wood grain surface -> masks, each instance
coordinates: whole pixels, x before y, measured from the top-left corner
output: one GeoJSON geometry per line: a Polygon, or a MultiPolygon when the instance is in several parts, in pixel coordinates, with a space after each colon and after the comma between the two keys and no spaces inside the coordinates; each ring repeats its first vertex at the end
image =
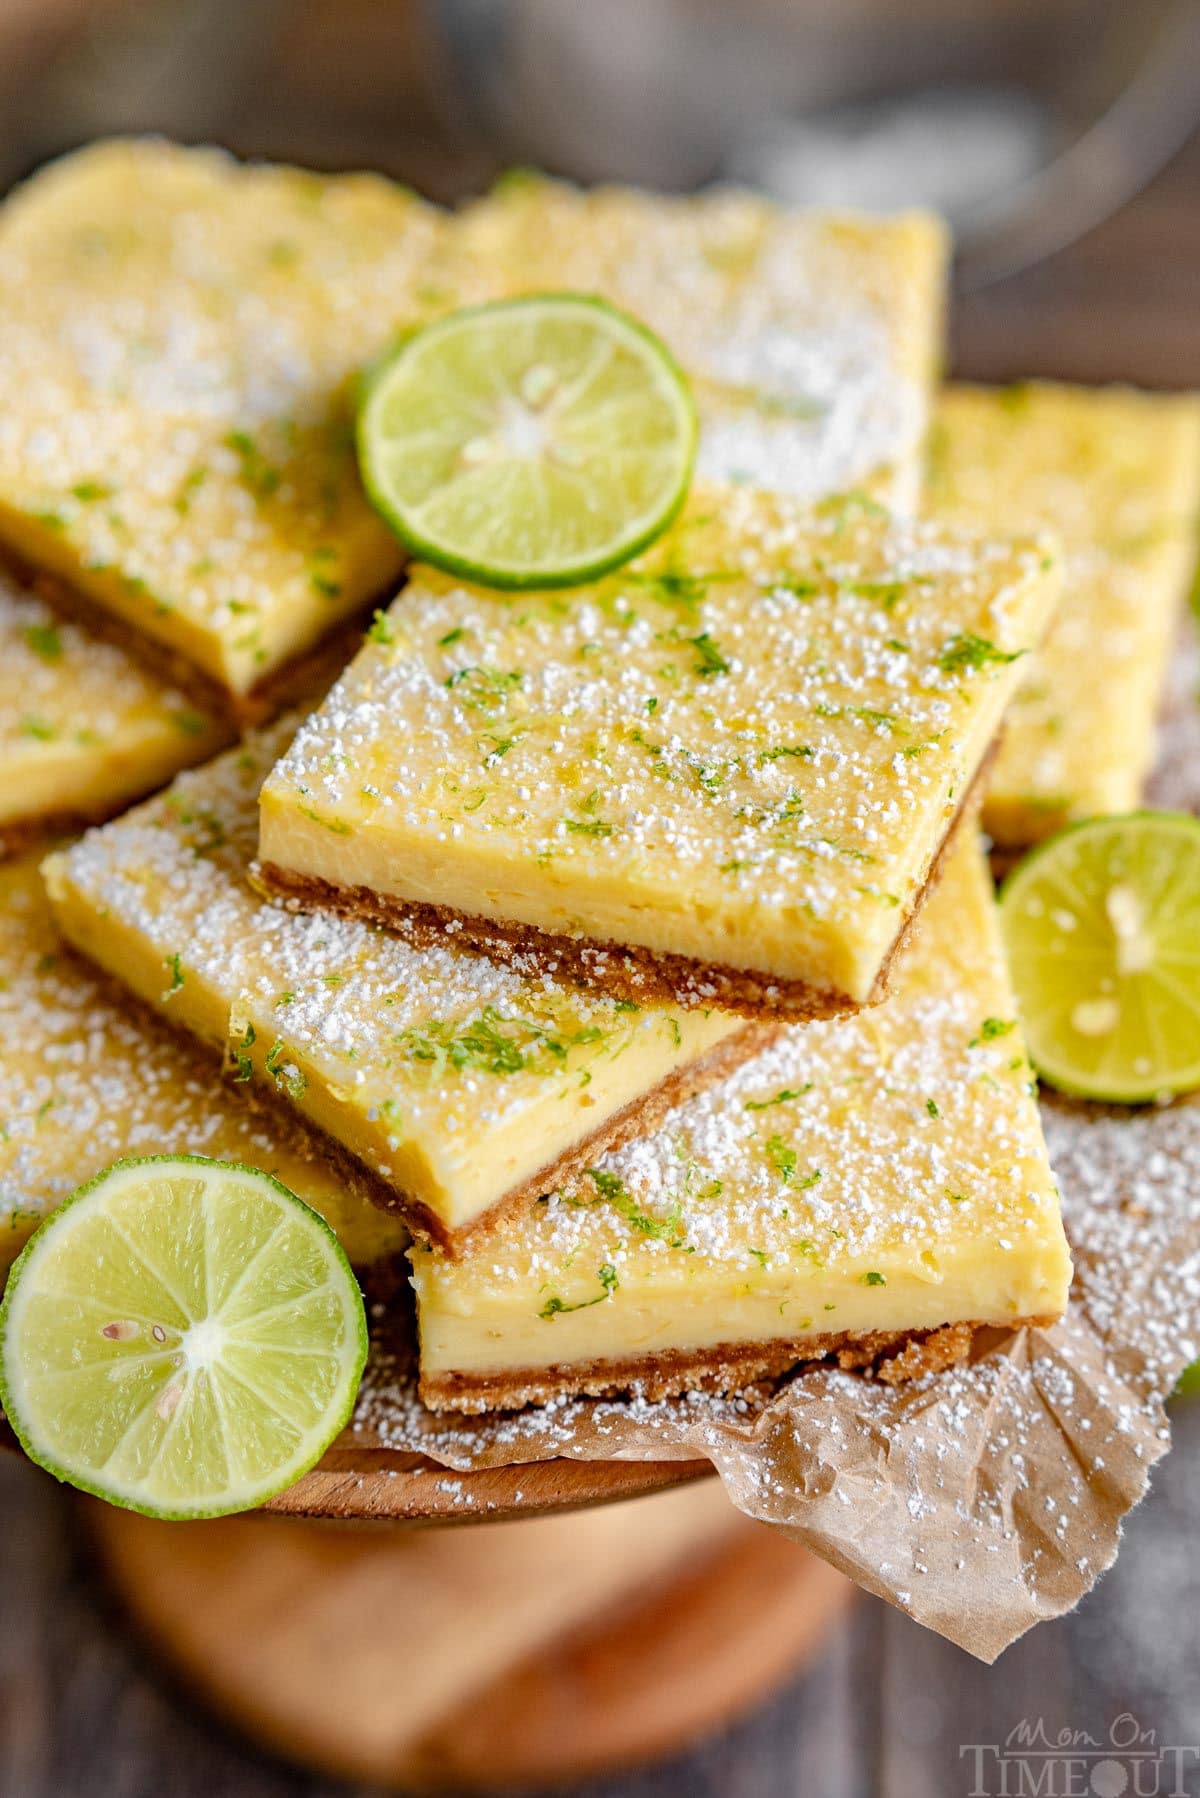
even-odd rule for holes
{"type": "Polygon", "coordinates": [[[740,1517],[714,1481],[634,1501],[471,1530],[358,1529],[287,1519],[235,1518],[180,1529],[88,1502],[85,1519],[111,1591],[140,1632],[218,1713],[305,1767],[406,1787],[479,1790],[607,1772],[659,1756],[754,1705],[820,1649],[831,1624],[856,1596],[851,1583],[777,1533],[740,1517]]]}

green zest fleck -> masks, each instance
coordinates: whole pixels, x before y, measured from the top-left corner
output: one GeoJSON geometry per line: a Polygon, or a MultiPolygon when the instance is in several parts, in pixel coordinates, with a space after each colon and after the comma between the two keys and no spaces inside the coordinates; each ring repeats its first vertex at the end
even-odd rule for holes
{"type": "Polygon", "coordinates": [[[444,684],[447,689],[456,691],[462,703],[472,710],[495,711],[503,705],[513,690],[521,685],[524,676],[520,670],[503,671],[477,666],[467,666],[455,671],[445,679],[444,684]]]}
{"type": "Polygon", "coordinates": [[[111,497],[114,491],[112,487],[101,482],[86,480],[77,483],[71,487],[70,492],[75,499],[83,503],[89,503],[111,497]]]}
{"type": "Polygon", "coordinates": [[[229,433],[224,440],[225,445],[236,453],[241,463],[240,474],[244,483],[260,500],[268,498],[276,493],[281,483],[282,477],[280,471],[268,462],[248,432],[239,430],[229,433]]]}
{"type": "Polygon", "coordinates": [[[307,1082],[304,1074],[294,1066],[284,1067],[284,1059],[288,1049],[282,1038],[276,1038],[264,1062],[264,1069],[274,1081],[277,1087],[285,1090],[293,1101],[298,1101],[305,1091],[307,1082]]]}
{"type": "Polygon", "coordinates": [[[872,600],[878,604],[886,611],[891,612],[907,591],[908,583],[903,580],[860,580],[848,584],[844,591],[854,595],[872,600]]]}
{"type": "Polygon", "coordinates": [[[392,645],[395,641],[395,635],[386,614],[380,610],[376,610],[371,624],[366,633],[367,639],[381,645],[392,645]]]}
{"type": "Polygon", "coordinates": [[[185,981],[185,976],[182,970],[180,953],[176,952],[164,958],[164,965],[171,971],[171,983],[164,994],[163,998],[168,998],[183,986],[185,981]]]}
{"type": "Polygon", "coordinates": [[[730,664],[710,634],[706,631],[687,640],[697,652],[696,671],[703,679],[730,672],[730,664]]]}
{"type": "Polygon", "coordinates": [[[782,1089],[772,1097],[764,1100],[753,1100],[745,1102],[745,1109],[749,1111],[756,1111],[766,1109],[795,1099],[812,1090],[812,1082],[807,1082],[801,1089],[782,1089]]]}
{"type": "Polygon", "coordinates": [[[764,1147],[773,1167],[785,1184],[790,1182],[795,1172],[797,1161],[797,1153],[795,1149],[786,1144],[780,1135],[775,1134],[767,1139],[764,1147]]]}
{"type": "Polygon", "coordinates": [[[573,834],[582,835],[597,838],[610,837],[614,831],[614,826],[610,823],[597,819],[582,820],[564,819],[567,831],[573,834]]]}
{"type": "Polygon", "coordinates": [[[437,640],[439,647],[449,647],[461,639],[465,634],[465,627],[459,626],[451,629],[437,640]]]}
{"type": "Polygon", "coordinates": [[[644,1212],[619,1176],[604,1169],[590,1168],[586,1171],[600,1194],[635,1231],[649,1238],[666,1242],[672,1248],[681,1249],[686,1246],[681,1209],[676,1204],[666,1220],[656,1219],[644,1212]]]}
{"type": "Polygon", "coordinates": [[[247,1023],[240,1045],[234,1049],[233,1054],[235,1072],[233,1077],[236,1082],[249,1082],[253,1075],[253,1065],[248,1051],[256,1042],[256,1032],[252,1023],[247,1023]]]}
{"type": "Polygon", "coordinates": [[[429,1065],[439,1074],[447,1067],[505,1076],[564,1064],[571,1048],[600,1042],[605,1034],[599,1026],[584,1026],[570,1033],[556,1033],[533,1019],[505,1015],[489,1004],[476,1018],[458,1024],[434,1020],[423,1031],[412,1029],[402,1032],[394,1041],[412,1060],[429,1065]]]}
{"type": "Polygon", "coordinates": [[[182,793],[168,793],[165,803],[188,833],[187,841],[195,858],[200,859],[226,844],[227,834],[221,817],[212,809],[203,807],[190,809],[182,793]]]}
{"type": "Polygon", "coordinates": [[[885,1286],[887,1282],[885,1276],[881,1272],[874,1270],[869,1270],[863,1276],[863,1283],[869,1286],[885,1286]]]}
{"type": "Polygon", "coordinates": [[[1010,653],[999,650],[989,639],[968,632],[956,634],[945,643],[938,657],[938,667],[943,673],[954,674],[981,669],[990,664],[1009,664],[1028,652],[1022,650],[1010,653]]]}
{"type": "Polygon", "coordinates": [[[760,765],[786,758],[807,759],[814,757],[815,751],[811,745],[781,745],[760,752],[758,758],[760,765]]]}
{"type": "Polygon", "coordinates": [[[19,729],[22,735],[44,742],[54,741],[57,735],[55,728],[42,718],[35,715],[26,715],[20,719],[19,729]]]}
{"type": "Polygon", "coordinates": [[[941,1114],[938,1106],[936,1102],[933,1098],[926,1099],[926,1108],[928,1115],[932,1118],[939,1118],[941,1114]]]}
{"type": "Polygon", "coordinates": [[[63,653],[63,645],[58,627],[53,624],[46,625],[32,624],[24,628],[22,635],[27,646],[45,662],[52,663],[61,660],[63,653]]]}
{"type": "Polygon", "coordinates": [[[559,1315],[590,1307],[605,1301],[619,1287],[619,1277],[613,1264],[603,1264],[597,1271],[597,1277],[602,1289],[598,1295],[591,1299],[568,1304],[557,1295],[551,1295],[538,1314],[541,1319],[548,1321],[559,1315]]]}
{"type": "Polygon", "coordinates": [[[663,604],[676,606],[690,612],[698,607],[705,597],[710,582],[733,580],[739,578],[735,573],[722,571],[704,574],[692,574],[678,570],[668,569],[654,574],[635,574],[623,576],[624,583],[635,585],[649,592],[651,597],[663,604]]]}
{"type": "MultiPolygon", "coordinates": [[[[186,516],[190,509],[192,496],[208,477],[207,467],[200,466],[191,470],[185,478],[173,504],[180,516],[186,516]]],[[[201,570],[197,564],[192,573],[207,572],[207,569],[201,570]]]]}
{"type": "Polygon", "coordinates": [[[335,834],[344,835],[350,835],[350,828],[344,821],[333,819],[327,819],[312,808],[301,804],[298,808],[302,814],[335,834]]]}
{"type": "Polygon", "coordinates": [[[1008,1035],[1015,1029],[1016,1020],[1005,1020],[995,1017],[986,1017],[982,1023],[979,1034],[968,1042],[968,1047],[972,1048],[1008,1035]]]}

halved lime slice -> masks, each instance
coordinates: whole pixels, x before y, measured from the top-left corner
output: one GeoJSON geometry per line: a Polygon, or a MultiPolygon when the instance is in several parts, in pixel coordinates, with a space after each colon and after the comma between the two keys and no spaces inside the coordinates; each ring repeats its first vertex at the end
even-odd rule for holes
{"type": "Polygon", "coordinates": [[[497,588],[557,587],[581,583],[628,559],[665,529],[686,497],[698,438],[695,409],[685,379],[665,346],[640,323],[595,297],[549,293],[462,310],[410,334],[368,377],[358,420],[358,450],[364,481],[373,503],[416,555],[453,573],[497,588]]]}
{"type": "Polygon", "coordinates": [[[1001,894],[1000,917],[1031,1060],[1048,1082],[1071,1094],[1116,1102],[1138,1103],[1200,1087],[1200,819],[1183,814],[1143,812],[1085,822],[1058,833],[1029,855],[1008,877],[1001,894]]]}
{"type": "Polygon", "coordinates": [[[255,1507],[296,1481],[317,1460],[351,1414],[365,1358],[367,1338],[364,1305],[344,1253],[326,1223],[273,1178],[251,1168],[184,1156],[118,1162],[72,1195],[35,1233],[14,1265],[0,1312],[0,1401],[27,1454],[56,1477],[113,1503],[152,1516],[181,1519],[219,1515],[255,1507]]]}

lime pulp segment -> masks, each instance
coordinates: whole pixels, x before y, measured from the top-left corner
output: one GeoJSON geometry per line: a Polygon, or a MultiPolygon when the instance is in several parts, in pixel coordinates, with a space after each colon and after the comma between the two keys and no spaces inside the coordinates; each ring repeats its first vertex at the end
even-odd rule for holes
{"type": "Polygon", "coordinates": [[[1097,819],[1065,829],[1029,855],[1007,879],[1001,895],[1001,921],[1024,1029],[1033,1061],[1046,1080],[1070,1094],[1116,1102],[1142,1102],[1200,1087],[1200,819],[1183,814],[1145,812],[1097,819]]]}
{"type": "Polygon", "coordinates": [[[406,337],[367,381],[358,423],[359,459],[371,500],[417,556],[458,575],[497,587],[550,587],[580,583],[631,557],[667,527],[686,495],[695,454],[698,421],[687,383],[665,346],[638,322],[595,297],[568,294],[527,297],[459,311],[406,337]]]}
{"type": "Polygon", "coordinates": [[[159,1517],[193,1518],[249,1509],[288,1487],[317,1460],[350,1416],[365,1358],[367,1335],[362,1299],[341,1247],[325,1222],[273,1178],[249,1168],[186,1156],[119,1162],[72,1195],[33,1236],[13,1267],[0,1314],[0,1399],[28,1455],[59,1478],[121,1506],[159,1517]]]}

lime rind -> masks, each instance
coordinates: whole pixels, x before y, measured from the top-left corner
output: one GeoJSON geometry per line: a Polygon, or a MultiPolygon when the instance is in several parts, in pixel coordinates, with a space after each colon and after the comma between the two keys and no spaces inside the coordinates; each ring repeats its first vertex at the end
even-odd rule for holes
{"type": "MultiPolygon", "coordinates": [[[[358,456],[364,485],[372,504],[415,557],[467,581],[504,590],[527,591],[585,584],[638,555],[669,527],[686,501],[699,439],[698,415],[686,377],[666,345],[641,322],[596,296],[579,293],[543,293],[466,308],[405,334],[362,377],[357,425],[358,456]],[[631,351],[647,380],[641,404],[652,391],[664,406],[671,455],[660,457],[666,471],[651,500],[630,509],[599,543],[582,553],[526,561],[487,553],[486,536],[507,517],[567,517],[567,496],[581,518],[596,517],[595,497],[580,491],[583,477],[532,458],[504,458],[479,485],[474,516],[469,505],[471,476],[455,472],[456,496],[433,493],[419,506],[400,503],[387,463],[396,450],[382,416],[411,360],[430,351],[452,334],[508,320],[515,328],[556,315],[597,325],[597,341],[606,337],[631,351]],[[468,529],[459,523],[454,534],[471,542],[469,549],[429,526],[429,513],[465,511],[468,529]]],[[[413,460],[432,459],[440,442],[448,452],[463,443],[463,424],[476,401],[468,385],[460,392],[441,389],[435,409],[438,421],[422,434],[427,440],[413,460]]],[[[643,438],[624,446],[605,443],[601,426],[591,471],[621,457],[653,459],[643,438]]],[[[578,444],[586,440],[585,416],[575,432],[578,444]]],[[[478,370],[482,382],[492,378],[488,370],[478,370]]]]}
{"type": "MultiPolygon", "coordinates": [[[[164,1155],[123,1159],[102,1170],[63,1201],[30,1238],[11,1267],[0,1311],[0,1406],[27,1456],[57,1479],[116,1506],[161,1520],[188,1521],[256,1508],[294,1485],[319,1459],[352,1417],[368,1347],[367,1321],[361,1295],[343,1248],[327,1223],[274,1176],[241,1164],[218,1162],[202,1156],[164,1155]],[[345,1339],[339,1344],[333,1380],[326,1377],[319,1422],[303,1432],[303,1445],[255,1478],[242,1478],[222,1494],[195,1501],[155,1502],[125,1483],[101,1477],[103,1473],[56,1449],[23,1402],[21,1376],[14,1377],[13,1356],[20,1353],[19,1335],[31,1298],[31,1281],[46,1254],[79,1223],[78,1214],[116,1182],[157,1170],[179,1174],[195,1168],[207,1179],[215,1173],[250,1183],[277,1206],[280,1219],[295,1224],[328,1273],[345,1339]]],[[[89,1292],[70,1296],[77,1306],[96,1305],[89,1292]]],[[[285,1350],[295,1361],[306,1353],[292,1342],[285,1350]]],[[[250,1344],[250,1359],[261,1362],[263,1356],[250,1344]]],[[[261,1393],[251,1409],[261,1409],[261,1393]]],[[[160,1358],[171,1352],[165,1343],[160,1358]]],[[[260,1365],[253,1376],[261,1382],[260,1365]]]]}
{"type": "Polygon", "coordinates": [[[1030,1056],[1041,1077],[1070,1096],[1116,1104],[1148,1104],[1200,1088],[1200,819],[1188,813],[1143,810],[1073,822],[1033,849],[1006,878],[1000,891],[1000,914],[1030,1056]],[[1145,937],[1154,945],[1144,965],[1131,974],[1117,968],[1116,930],[1108,911],[1108,895],[1113,885],[1134,887],[1137,900],[1146,904],[1145,937]],[[1081,936],[1069,950],[1030,949],[1028,939],[1040,934],[1019,911],[1039,887],[1057,891],[1081,936]],[[1075,874],[1065,887],[1064,848],[1096,848],[1098,872],[1107,853],[1113,857],[1111,867],[1092,892],[1075,874]],[[1102,990],[1118,1008],[1120,1023],[1092,1038],[1079,1032],[1072,1020],[1102,990]],[[1178,935],[1181,915],[1186,926],[1182,955],[1162,945],[1178,935]],[[1154,858],[1139,882],[1138,858],[1154,858]]]}

